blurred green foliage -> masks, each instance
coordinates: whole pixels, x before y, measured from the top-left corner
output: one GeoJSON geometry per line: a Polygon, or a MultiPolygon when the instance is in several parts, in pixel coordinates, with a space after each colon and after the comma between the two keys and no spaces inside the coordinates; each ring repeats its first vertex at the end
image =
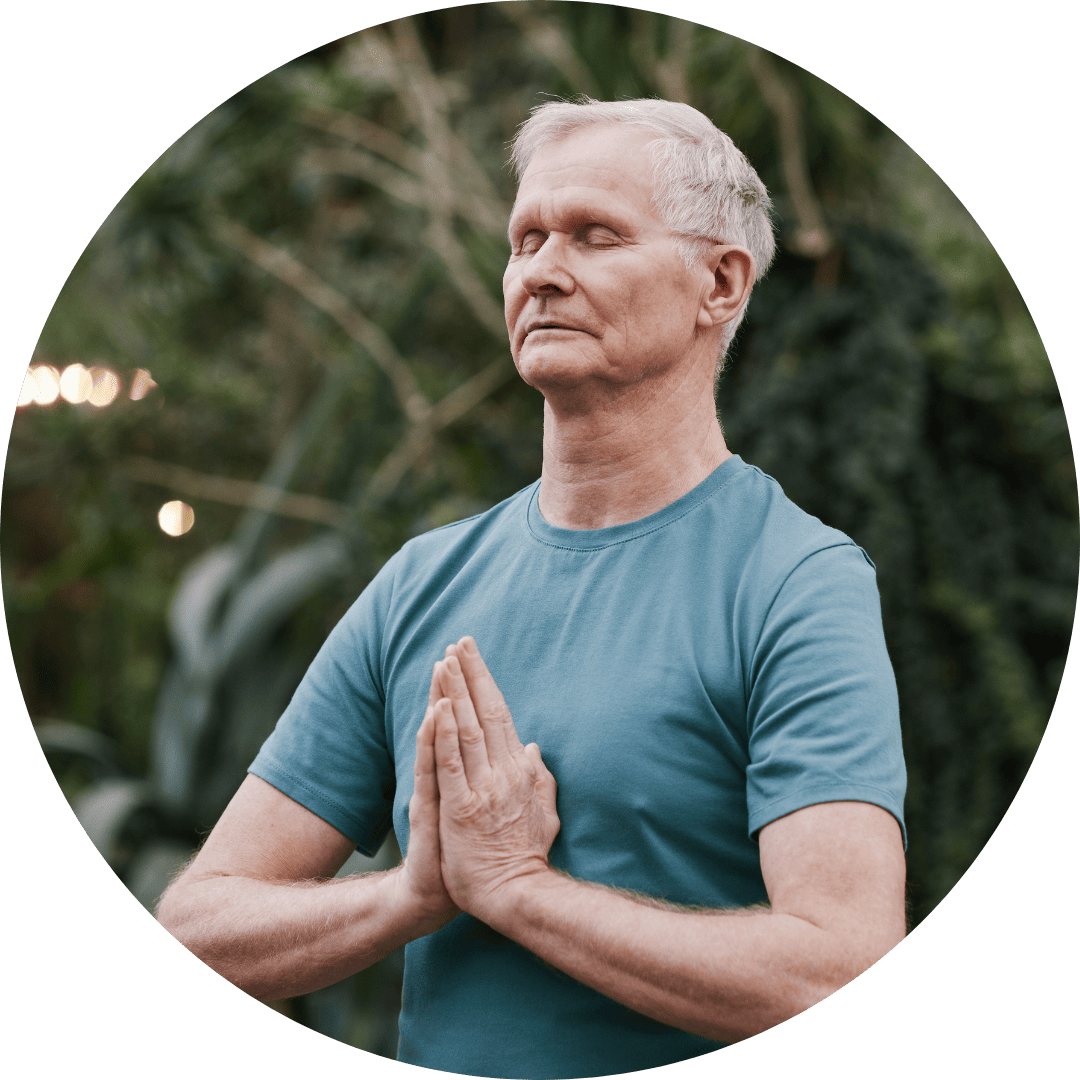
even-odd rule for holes
{"type": "MultiPolygon", "coordinates": [[[[1052,373],[1022,299],[984,236],[936,175],[887,129],[837,90],[739,40],[663,16],[599,4],[462,6],[356,34],[296,60],[240,92],[180,139],[126,195],[79,260],[41,336],[35,363],[105,363],[124,375],[146,367],[159,386],[142,401],[21,408],[15,420],[4,482],[2,547],[5,606],[21,687],[60,783],[110,863],[148,906],[219,813],[323,638],[380,565],[411,535],[492,505],[537,477],[541,460],[541,398],[515,379],[499,317],[505,217],[514,189],[504,158],[514,129],[545,95],[680,97],[707,113],[747,154],[774,195],[782,253],[755,295],[717,391],[730,448],[778,479],[795,502],[864,545],[878,566],[886,633],[898,680],[907,760],[910,895],[914,922],[925,916],[973,861],[1021,784],[1052,707],[1071,632],[1077,585],[1077,492],[1070,442],[1052,373]],[[316,519],[283,502],[269,513],[239,481],[319,497],[316,519]],[[155,526],[160,503],[182,497],[196,509],[193,531],[172,539],[155,526]]],[[[399,956],[339,986],[281,1006],[302,1021],[354,1044],[392,1055],[399,956]]]]}

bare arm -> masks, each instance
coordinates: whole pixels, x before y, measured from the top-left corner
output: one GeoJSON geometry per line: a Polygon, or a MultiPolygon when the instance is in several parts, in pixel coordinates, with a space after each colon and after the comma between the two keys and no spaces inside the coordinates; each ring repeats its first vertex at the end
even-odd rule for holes
{"type": "Polygon", "coordinates": [[[577,979],[655,1020],[730,1043],[763,1031],[819,1001],[861,973],[903,937],[902,869],[894,885],[892,870],[880,875],[881,861],[896,862],[899,830],[892,816],[870,804],[838,803],[807,807],[763,829],[762,848],[772,910],[703,913],[663,909],[550,871],[521,877],[487,903],[485,921],[577,979]],[[838,834],[857,835],[855,850],[835,859],[838,834]],[[884,860],[871,850],[882,843],[884,860]]]}
{"type": "Polygon", "coordinates": [[[374,963],[400,945],[438,929],[458,913],[443,886],[439,866],[438,799],[431,742],[433,711],[430,705],[419,732],[414,794],[410,803],[410,843],[404,863],[390,871],[334,880],[354,845],[330,825],[259,778],[248,775],[195,859],[162,896],[157,919],[198,957],[251,995],[264,1001],[293,996],[331,984],[374,963]]]}
{"type": "Polygon", "coordinates": [[[463,639],[438,671],[444,698],[436,704],[436,756],[442,801],[440,824],[444,880],[455,903],[570,975],[634,1009],[670,1025],[731,1043],[779,1023],[833,992],[875,962],[904,936],[904,869],[901,835],[894,817],[878,807],[858,802],[827,803],[805,808],[767,825],[760,833],[761,866],[772,907],[738,912],[699,912],[674,909],[564,876],[547,866],[547,852],[559,826],[554,815],[554,783],[534,747],[522,748],[502,699],[469,639],[463,639]]]}

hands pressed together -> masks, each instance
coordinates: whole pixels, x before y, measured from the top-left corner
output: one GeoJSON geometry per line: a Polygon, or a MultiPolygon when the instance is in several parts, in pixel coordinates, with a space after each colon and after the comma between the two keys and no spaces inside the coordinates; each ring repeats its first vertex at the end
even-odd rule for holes
{"type": "Polygon", "coordinates": [[[409,805],[410,837],[402,871],[409,897],[417,904],[430,933],[463,910],[491,923],[509,899],[511,883],[548,868],[547,855],[560,826],[555,807],[556,782],[542,761],[537,744],[521,745],[506,703],[470,636],[447,648],[445,656],[434,668],[427,709],[417,734],[414,792],[409,805]]]}
{"type": "Polygon", "coordinates": [[[522,746],[505,702],[471,638],[464,637],[434,667],[428,705],[416,737],[415,787],[409,806],[410,836],[403,865],[388,873],[329,880],[353,846],[348,837],[256,776],[249,777],[194,861],[163,895],[158,918],[191,950],[254,996],[266,1001],[306,993],[361,970],[399,945],[436,931],[464,910],[573,978],[655,1020],[724,1041],[738,1040],[787,1018],[851,979],[904,937],[904,858],[900,831],[891,813],[869,803],[838,802],[807,806],[766,825],[760,832],[761,868],[771,901],[770,911],[744,911],[741,918],[715,918],[719,912],[675,911],[551,871],[547,856],[561,826],[556,811],[556,785],[535,744],[522,746]],[[298,881],[322,887],[291,888],[298,881]]]}

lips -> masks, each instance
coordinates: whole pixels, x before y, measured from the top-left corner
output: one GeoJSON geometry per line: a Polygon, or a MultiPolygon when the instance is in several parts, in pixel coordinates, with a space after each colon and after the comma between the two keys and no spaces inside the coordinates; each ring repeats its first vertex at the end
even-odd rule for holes
{"type": "Polygon", "coordinates": [[[531,323],[526,327],[525,334],[526,337],[535,331],[547,329],[572,331],[573,332],[587,332],[578,327],[558,322],[549,321],[531,323]]]}
{"type": "MultiPolygon", "coordinates": [[[[597,336],[584,327],[556,318],[544,318],[535,314],[520,321],[519,328],[514,335],[514,350],[523,348],[535,332],[546,330],[553,330],[586,335],[592,337],[597,336]]],[[[558,336],[548,343],[554,347],[559,340],[558,336]]],[[[539,346],[542,342],[534,342],[539,346]]]]}

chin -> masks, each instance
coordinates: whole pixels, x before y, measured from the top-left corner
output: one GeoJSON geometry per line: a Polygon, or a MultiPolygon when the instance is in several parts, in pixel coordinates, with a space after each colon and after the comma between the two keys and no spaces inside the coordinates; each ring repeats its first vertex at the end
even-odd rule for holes
{"type": "Polygon", "coordinates": [[[595,363],[588,357],[574,350],[524,348],[515,359],[515,364],[522,380],[542,392],[547,388],[569,388],[581,384],[594,374],[595,363]]]}

